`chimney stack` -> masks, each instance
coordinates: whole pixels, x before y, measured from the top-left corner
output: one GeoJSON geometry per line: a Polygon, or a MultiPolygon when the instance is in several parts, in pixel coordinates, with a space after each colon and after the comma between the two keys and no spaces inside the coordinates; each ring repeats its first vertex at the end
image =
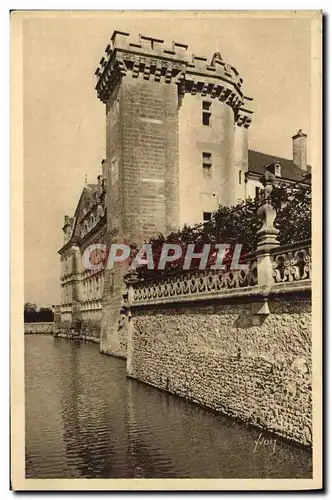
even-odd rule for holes
{"type": "Polygon", "coordinates": [[[293,162],[303,170],[307,171],[307,136],[300,128],[296,135],[292,136],[293,142],[293,162]]]}

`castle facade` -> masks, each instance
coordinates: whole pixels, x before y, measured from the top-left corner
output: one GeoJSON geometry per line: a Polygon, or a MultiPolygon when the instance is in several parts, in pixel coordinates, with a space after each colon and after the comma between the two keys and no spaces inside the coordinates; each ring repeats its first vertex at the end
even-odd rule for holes
{"type": "Polygon", "coordinates": [[[252,118],[252,99],[243,93],[243,80],[236,68],[224,61],[218,52],[208,59],[191,53],[187,45],[175,42],[168,45],[163,40],[141,35],[134,39],[127,33],[115,31],[95,73],[97,80],[96,90],[98,98],[105,104],[106,120],[106,156],[96,184],[85,184],[73,218],[66,215],[63,228],[64,243],[59,252],[61,259],[61,327],[63,331],[76,331],[99,342],[102,351],[119,356],[126,356],[126,328],[121,313],[124,292],[122,270],[116,269],[95,272],[85,269],[82,263],[82,256],[86,248],[93,243],[105,244],[131,242],[140,243],[159,233],[167,234],[186,224],[192,225],[208,220],[220,204],[231,206],[244,199],[256,196],[261,175],[267,167],[284,183],[306,183],[304,175],[311,169],[307,164],[307,136],[300,130],[293,138],[293,159],[289,160],[251,150],[248,145],[248,131],[252,118]]]}

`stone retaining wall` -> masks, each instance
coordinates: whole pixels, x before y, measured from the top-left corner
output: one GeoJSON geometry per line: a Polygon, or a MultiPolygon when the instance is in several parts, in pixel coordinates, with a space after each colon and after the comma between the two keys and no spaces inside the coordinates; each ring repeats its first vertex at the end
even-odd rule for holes
{"type": "Polygon", "coordinates": [[[24,323],[24,333],[27,334],[49,334],[53,335],[54,331],[54,323],[52,322],[36,322],[34,323],[24,323]]]}
{"type": "Polygon", "coordinates": [[[100,317],[95,319],[83,320],[82,323],[80,335],[80,338],[87,340],[91,340],[97,343],[101,342],[100,341],[101,323],[100,317]]]}
{"type": "Polygon", "coordinates": [[[99,338],[89,335],[74,335],[68,332],[66,332],[60,331],[56,336],[60,338],[75,339],[89,341],[99,344],[100,340],[99,338]]]}
{"type": "Polygon", "coordinates": [[[156,387],[181,396],[296,442],[305,445],[312,445],[311,419],[311,302],[308,293],[299,298],[279,295],[269,299],[270,314],[257,318],[257,304],[236,300],[230,302],[217,301],[213,304],[195,302],[190,304],[160,305],[133,309],[129,325],[127,371],[128,375],[156,387]]]}

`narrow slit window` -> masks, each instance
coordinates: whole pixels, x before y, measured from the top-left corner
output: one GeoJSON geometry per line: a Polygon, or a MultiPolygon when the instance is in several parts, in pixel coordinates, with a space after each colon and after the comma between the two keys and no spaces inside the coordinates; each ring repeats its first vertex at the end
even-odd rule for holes
{"type": "Polygon", "coordinates": [[[205,176],[211,177],[212,175],[212,153],[208,152],[202,152],[202,162],[203,172],[205,176]]]}
{"type": "Polygon", "coordinates": [[[202,124],[206,126],[210,126],[211,122],[211,102],[205,101],[203,101],[202,106],[202,124]]]}
{"type": "Polygon", "coordinates": [[[242,172],[243,171],[239,170],[239,184],[242,184],[242,172]]]}

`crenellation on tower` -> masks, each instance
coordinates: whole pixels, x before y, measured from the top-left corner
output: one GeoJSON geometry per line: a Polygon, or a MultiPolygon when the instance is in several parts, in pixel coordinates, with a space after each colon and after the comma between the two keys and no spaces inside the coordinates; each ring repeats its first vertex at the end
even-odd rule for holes
{"type": "Polygon", "coordinates": [[[187,45],[173,41],[171,45],[166,44],[164,40],[140,34],[135,40],[126,32],[115,31],[111,38],[111,43],[106,47],[105,54],[96,70],[97,82],[96,88],[98,96],[104,103],[108,100],[110,93],[122,76],[129,76],[133,78],[156,81],[162,83],[170,83],[174,82],[178,85],[179,95],[201,91],[203,95],[211,94],[212,98],[226,95],[232,97],[225,102],[231,106],[236,114],[243,103],[244,98],[242,90],[243,80],[235,67],[224,62],[219,52],[214,53],[210,62],[207,57],[190,53],[187,45]]]}
{"type": "MultiPolygon", "coordinates": [[[[113,201],[109,207],[112,213],[119,211],[117,227],[140,239],[148,237],[156,231],[167,232],[186,222],[191,223],[200,222],[203,212],[209,212],[222,203],[229,205],[236,202],[236,187],[234,158],[236,145],[235,136],[243,137],[240,142],[246,144],[245,134],[235,134],[237,128],[248,129],[252,120],[251,99],[245,96],[242,88],[243,80],[235,67],[225,62],[219,52],[215,52],[210,59],[204,55],[190,52],[188,45],[176,42],[168,43],[159,38],[140,34],[135,37],[126,32],[114,31],[96,72],[97,80],[97,95],[106,106],[107,166],[113,173],[109,173],[111,190],[109,194],[113,201]],[[202,177],[201,156],[204,151],[210,152],[213,163],[213,183],[202,177]],[[152,197],[155,208],[151,213],[149,224],[145,219],[146,207],[150,207],[152,197]],[[128,206],[129,201],[135,203],[136,211],[132,215],[128,206]],[[114,184],[114,163],[120,182],[114,184]],[[193,164],[198,171],[193,176],[193,164]],[[209,110],[201,109],[206,104],[209,110]],[[143,222],[138,222],[141,213],[143,222]],[[190,213],[190,221],[185,219],[190,213]]],[[[242,165],[247,164],[246,148],[241,145],[240,152],[244,157],[238,160],[242,165]]]]}

